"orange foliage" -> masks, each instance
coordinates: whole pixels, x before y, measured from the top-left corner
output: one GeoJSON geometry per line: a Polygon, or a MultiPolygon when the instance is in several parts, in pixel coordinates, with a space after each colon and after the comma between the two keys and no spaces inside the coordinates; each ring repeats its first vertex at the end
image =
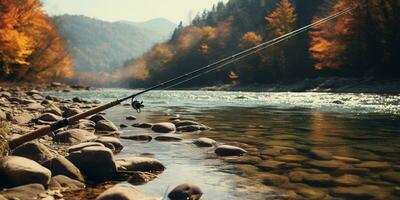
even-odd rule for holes
{"type": "Polygon", "coordinates": [[[0,5],[0,77],[13,80],[38,81],[44,81],[53,78],[72,77],[72,61],[70,57],[64,49],[64,44],[54,26],[49,18],[44,12],[40,10],[41,5],[39,0],[1,0],[0,5]]]}
{"type": "Polygon", "coordinates": [[[240,48],[247,48],[255,46],[261,43],[262,41],[262,37],[256,33],[254,32],[248,32],[244,34],[240,40],[239,45],[240,48]]]}
{"type": "Polygon", "coordinates": [[[290,32],[294,30],[294,28],[297,17],[295,13],[295,10],[293,6],[289,1],[290,0],[283,0],[279,3],[278,3],[277,7],[269,16],[265,17],[266,20],[270,26],[273,36],[280,36],[290,32]]]}

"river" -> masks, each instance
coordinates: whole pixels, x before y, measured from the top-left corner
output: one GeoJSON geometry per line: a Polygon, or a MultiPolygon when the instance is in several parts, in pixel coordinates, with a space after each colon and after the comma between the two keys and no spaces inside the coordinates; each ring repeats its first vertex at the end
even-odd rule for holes
{"type": "MultiPolygon", "coordinates": [[[[106,117],[118,125],[132,123],[124,119],[128,115],[135,115],[139,121],[155,123],[168,121],[171,116],[179,115],[183,118],[196,120],[212,128],[212,130],[198,133],[179,133],[184,142],[158,142],[142,143],[123,139],[124,149],[118,156],[135,155],[153,156],[161,161],[167,168],[158,179],[138,187],[144,193],[154,196],[164,196],[166,192],[181,183],[193,183],[201,187],[204,193],[203,200],[236,200],[283,199],[294,195],[306,199],[330,199],[332,195],[340,199],[361,199],[365,198],[386,199],[400,198],[400,96],[396,95],[315,93],[265,93],[243,92],[193,91],[154,91],[139,97],[145,106],[140,115],[128,106],[121,105],[106,111],[106,117]],[[232,159],[216,157],[212,149],[197,148],[192,144],[192,140],[201,137],[209,137],[223,144],[230,144],[242,147],[249,152],[245,157],[232,159]]],[[[91,91],[81,91],[66,93],[51,93],[57,95],[71,98],[77,96],[87,99],[97,99],[107,102],[129,95],[138,91],[123,89],[99,89],[91,91]]],[[[148,130],[130,127],[122,130],[124,135],[147,134],[155,134],[148,130]]]]}

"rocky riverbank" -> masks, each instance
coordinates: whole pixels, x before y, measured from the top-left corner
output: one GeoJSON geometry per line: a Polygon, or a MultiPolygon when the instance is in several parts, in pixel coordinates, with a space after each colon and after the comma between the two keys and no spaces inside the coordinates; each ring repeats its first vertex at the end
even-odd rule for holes
{"type": "MultiPolygon", "coordinates": [[[[3,86],[0,90],[1,147],[0,170],[0,199],[99,199],[103,200],[112,199],[159,199],[163,197],[149,197],[137,190],[134,186],[144,184],[155,179],[165,170],[165,166],[158,160],[150,157],[141,157],[133,156],[121,158],[115,157],[124,147],[120,141],[121,130],[129,126],[125,124],[116,125],[107,118],[103,112],[56,131],[51,135],[26,143],[12,150],[7,147],[6,142],[41,127],[72,116],[101,105],[100,100],[88,101],[78,97],[70,99],[54,96],[44,96],[41,91],[50,89],[68,92],[75,89],[58,83],[54,83],[49,86],[41,86],[33,89],[28,86],[17,87],[3,86]]],[[[121,138],[145,142],[153,139],[160,142],[179,141],[183,139],[174,132],[196,132],[211,129],[206,126],[197,122],[188,120],[181,120],[179,116],[172,117],[169,122],[158,123],[154,124],[137,121],[135,116],[125,116],[127,121],[131,121],[136,128],[151,129],[158,136],[141,135],[123,136],[121,138]]],[[[217,145],[217,141],[207,138],[199,138],[192,144],[200,147],[215,147],[215,154],[221,156],[238,156],[246,154],[245,150],[238,147],[226,145],[217,145]]],[[[202,195],[201,189],[194,185],[183,183],[170,191],[168,196],[171,200],[190,199],[200,199],[202,195]]]]}

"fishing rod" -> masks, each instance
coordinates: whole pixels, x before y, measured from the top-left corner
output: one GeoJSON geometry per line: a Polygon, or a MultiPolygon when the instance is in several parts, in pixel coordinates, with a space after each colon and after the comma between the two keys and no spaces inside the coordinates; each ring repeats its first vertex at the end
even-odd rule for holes
{"type": "Polygon", "coordinates": [[[137,112],[141,112],[141,108],[144,108],[143,102],[140,102],[135,98],[148,92],[158,89],[168,89],[179,85],[211,72],[221,69],[227,65],[242,59],[265,49],[269,47],[285,41],[313,28],[314,27],[322,24],[348,13],[358,7],[358,5],[345,9],[308,25],[288,33],[245,50],[195,70],[172,79],[166,81],[121,99],[119,99],[84,112],[61,120],[33,131],[29,133],[8,141],[8,145],[12,150],[24,143],[41,137],[50,134],[54,131],[69,125],[73,124],[81,119],[86,118],[113,107],[127,100],[131,99],[131,105],[137,112]]]}

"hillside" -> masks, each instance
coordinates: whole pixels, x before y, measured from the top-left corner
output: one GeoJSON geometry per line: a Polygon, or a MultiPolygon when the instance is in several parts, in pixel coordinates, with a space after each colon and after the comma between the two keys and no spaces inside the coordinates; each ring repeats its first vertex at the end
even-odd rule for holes
{"type": "Polygon", "coordinates": [[[163,39],[169,39],[173,31],[177,26],[178,25],[166,19],[162,18],[156,18],[143,22],[121,21],[119,21],[120,23],[132,25],[136,27],[140,28],[144,30],[148,30],[158,34],[166,37],[163,39]]]}
{"type": "Polygon", "coordinates": [[[109,72],[113,71],[115,67],[122,65],[128,59],[137,57],[147,51],[155,44],[164,40],[170,33],[173,29],[172,24],[170,32],[165,28],[157,30],[143,27],[155,25],[152,21],[142,23],[138,26],[117,22],[108,22],[83,16],[71,15],[54,16],[54,20],[58,27],[60,34],[65,40],[69,51],[72,55],[75,62],[75,71],[98,72],[109,72]]]}

